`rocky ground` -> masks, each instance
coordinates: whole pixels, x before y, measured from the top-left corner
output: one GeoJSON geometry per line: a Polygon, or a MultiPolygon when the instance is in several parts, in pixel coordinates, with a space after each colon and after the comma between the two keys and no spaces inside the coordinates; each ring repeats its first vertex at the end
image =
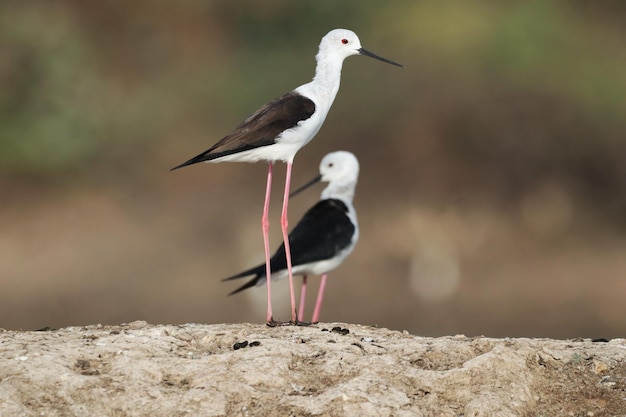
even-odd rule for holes
{"type": "Polygon", "coordinates": [[[308,327],[268,327],[256,324],[184,325],[150,325],[143,321],[117,326],[98,325],[28,332],[18,331],[0,331],[0,415],[7,416],[446,416],[626,416],[626,340],[574,340],[469,338],[462,336],[427,338],[391,330],[344,323],[322,323],[308,327]]]}

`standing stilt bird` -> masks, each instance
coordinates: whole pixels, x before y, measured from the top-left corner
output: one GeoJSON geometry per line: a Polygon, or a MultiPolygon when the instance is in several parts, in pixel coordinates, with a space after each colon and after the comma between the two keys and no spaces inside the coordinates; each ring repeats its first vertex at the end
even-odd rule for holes
{"type": "MultiPolygon", "coordinates": [[[[312,81],[266,104],[247,118],[233,131],[204,152],[172,169],[172,170],[200,162],[255,162],[263,160],[269,162],[264,208],[262,218],[262,226],[267,268],[267,275],[271,275],[269,257],[269,221],[268,217],[273,165],[276,161],[284,161],[287,165],[281,220],[281,226],[286,254],[291,297],[291,324],[297,324],[297,317],[292,275],[290,249],[288,239],[288,203],[292,164],[296,153],[316,135],[324,121],[339,89],[341,72],[344,59],[352,55],[364,55],[402,68],[402,65],[369,52],[362,47],[359,38],[354,32],[343,29],[334,29],[322,38],[316,58],[317,63],[315,76],[312,81]]],[[[270,284],[267,293],[268,300],[267,321],[268,325],[284,324],[273,321],[270,284]]]]}
{"type": "MultiPolygon", "coordinates": [[[[292,274],[303,276],[298,322],[302,324],[307,280],[307,275],[322,275],[313,315],[312,322],[318,322],[328,272],[339,266],[352,251],[358,240],[359,232],[356,213],[352,203],[359,172],[358,160],[351,152],[337,151],[325,156],[320,165],[320,175],[293,193],[293,195],[319,181],[328,182],[328,186],[322,191],[320,201],[306,212],[304,216],[288,236],[288,240],[291,248],[292,274]]],[[[266,264],[262,264],[225,279],[226,281],[254,275],[254,277],[229,295],[235,294],[248,288],[261,285],[267,282],[266,264]]],[[[288,277],[286,249],[283,243],[270,259],[272,281],[288,277]]]]}

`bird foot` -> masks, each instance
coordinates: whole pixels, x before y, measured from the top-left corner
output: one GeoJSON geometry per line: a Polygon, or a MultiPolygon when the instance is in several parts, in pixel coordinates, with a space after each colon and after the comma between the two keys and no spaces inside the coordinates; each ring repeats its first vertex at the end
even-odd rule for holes
{"type": "Polygon", "coordinates": [[[288,326],[294,324],[290,321],[277,321],[272,318],[269,319],[266,324],[269,327],[275,327],[284,326],[288,326]]]}
{"type": "Polygon", "coordinates": [[[306,322],[298,320],[297,320],[289,322],[291,325],[300,326],[309,326],[316,323],[310,322],[306,322]]]}
{"type": "Polygon", "coordinates": [[[267,321],[266,325],[269,327],[290,326],[308,326],[319,323],[317,322],[306,322],[298,320],[282,321],[277,321],[272,318],[271,319],[267,321]]]}

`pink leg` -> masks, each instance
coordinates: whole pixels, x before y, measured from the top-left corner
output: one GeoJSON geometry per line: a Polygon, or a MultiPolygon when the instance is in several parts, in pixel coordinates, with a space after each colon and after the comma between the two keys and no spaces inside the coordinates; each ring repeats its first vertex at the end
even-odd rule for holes
{"type": "Polygon", "coordinates": [[[262,221],[263,238],[264,244],[266,264],[266,269],[267,301],[268,305],[267,314],[267,325],[274,325],[271,298],[271,269],[270,262],[269,229],[269,209],[271,189],[272,177],[273,162],[269,162],[266,191],[262,221]]]}
{"type": "Polygon", "coordinates": [[[321,279],[320,285],[312,318],[312,322],[315,323],[319,321],[319,316],[320,314],[323,297],[324,292],[326,284],[327,276],[327,274],[324,274],[321,279]]]}
{"type": "Polygon", "coordinates": [[[281,224],[283,237],[285,248],[288,274],[290,290],[291,310],[291,321],[293,324],[297,324],[297,314],[296,309],[294,287],[292,269],[290,247],[288,236],[288,205],[292,162],[288,162],[287,165],[285,188],[283,200],[283,205],[281,219],[281,224]]]}
{"type": "Polygon", "coordinates": [[[305,274],[302,279],[302,284],[300,297],[300,301],[298,309],[298,319],[299,321],[303,321],[305,301],[306,301],[306,295],[307,277],[305,274]]]}

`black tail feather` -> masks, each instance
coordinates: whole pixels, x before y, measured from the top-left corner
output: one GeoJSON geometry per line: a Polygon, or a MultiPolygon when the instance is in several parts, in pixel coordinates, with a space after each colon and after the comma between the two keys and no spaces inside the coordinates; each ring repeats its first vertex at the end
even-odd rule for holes
{"type": "Polygon", "coordinates": [[[242,286],[238,288],[227,295],[232,295],[254,286],[262,279],[265,277],[265,264],[262,264],[244,271],[235,275],[222,279],[223,282],[237,279],[245,277],[252,275],[255,275],[251,280],[247,282],[242,286]]]}
{"type": "Polygon", "coordinates": [[[209,151],[206,151],[194,157],[187,161],[172,168],[169,170],[171,171],[190,165],[210,160],[214,159],[214,155],[208,155],[209,151]]]}
{"type": "Polygon", "coordinates": [[[258,277],[264,276],[265,274],[265,264],[262,264],[249,269],[232,276],[225,278],[222,279],[222,282],[228,281],[245,277],[252,275],[256,275],[258,277]]]}
{"type": "Polygon", "coordinates": [[[255,277],[248,281],[243,285],[228,294],[230,296],[238,293],[249,288],[256,286],[259,281],[262,278],[259,276],[255,276],[255,277]]]}

